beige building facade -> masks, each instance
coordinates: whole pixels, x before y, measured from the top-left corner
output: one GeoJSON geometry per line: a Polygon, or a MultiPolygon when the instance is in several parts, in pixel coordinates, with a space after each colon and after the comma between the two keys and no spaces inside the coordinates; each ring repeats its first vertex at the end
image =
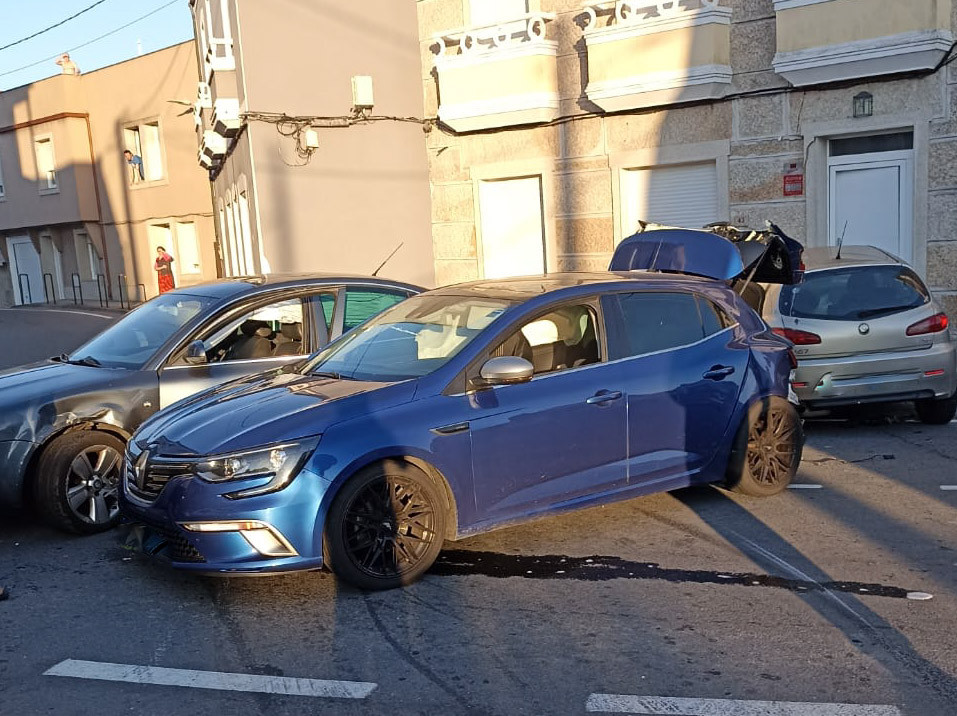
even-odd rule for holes
{"type": "Polygon", "coordinates": [[[760,228],[769,219],[810,247],[846,242],[878,245],[914,264],[957,317],[957,63],[952,64],[957,8],[950,0],[691,0],[588,3],[581,0],[417,0],[424,114],[440,118],[440,128],[427,135],[436,283],[545,271],[605,269],[618,241],[636,231],[640,219],[695,227],[720,220],[760,228]]]}
{"type": "Polygon", "coordinates": [[[188,103],[195,92],[196,54],[191,41],[85,74],[64,74],[0,93],[0,305],[56,301],[96,303],[101,297],[137,301],[157,296],[156,246],[163,246],[172,257],[176,285],[189,285],[218,276],[212,206],[206,173],[196,165],[193,117],[177,101],[188,103]],[[124,154],[127,149],[143,163],[130,164],[124,154]]]}
{"type": "Polygon", "coordinates": [[[422,114],[419,47],[415,3],[375,0],[356,5],[324,0],[191,0],[200,69],[195,115],[200,164],[209,170],[226,275],[323,271],[370,274],[400,245],[380,275],[424,285],[434,284],[428,169],[422,114]],[[372,107],[356,108],[352,77],[372,87],[372,107]]]}

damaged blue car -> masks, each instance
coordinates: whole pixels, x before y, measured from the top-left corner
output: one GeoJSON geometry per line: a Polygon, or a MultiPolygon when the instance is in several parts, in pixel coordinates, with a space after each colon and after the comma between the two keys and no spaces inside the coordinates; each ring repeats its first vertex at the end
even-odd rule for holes
{"type": "Polygon", "coordinates": [[[428,570],[446,541],[543,516],[696,484],[717,483],[753,496],[774,495],[788,486],[800,462],[804,433],[787,384],[795,360],[788,341],[774,335],[731,285],[752,280],[792,282],[798,272],[786,242],[763,239],[761,251],[716,231],[652,230],[623,241],[607,273],[571,273],[468,283],[426,292],[396,305],[325,348],[305,364],[235,381],[182,401],[148,420],[129,442],[120,497],[123,513],[150,533],[150,551],[183,569],[220,574],[259,574],[328,567],[342,580],[365,589],[387,589],[411,582],[428,570]]]}

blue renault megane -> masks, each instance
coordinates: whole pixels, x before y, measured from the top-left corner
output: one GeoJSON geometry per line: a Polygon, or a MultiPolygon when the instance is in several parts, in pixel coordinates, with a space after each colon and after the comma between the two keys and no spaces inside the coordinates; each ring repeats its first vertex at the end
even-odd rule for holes
{"type": "MultiPolygon", "coordinates": [[[[719,483],[751,495],[772,495],[787,487],[800,461],[803,438],[798,412],[788,398],[794,354],[730,286],[749,270],[736,246],[711,232],[658,231],[622,243],[616,265],[653,270],[551,275],[469,283],[423,293],[396,305],[335,342],[302,365],[238,380],[185,400],[151,418],[130,440],[120,498],[125,516],[146,526],[151,550],[181,568],[210,573],[265,573],[328,567],[344,580],[366,589],[387,589],[413,581],[431,566],[445,541],[545,515],[700,483],[719,483]]],[[[782,275],[789,272],[785,252],[770,259],[782,275]]]]}

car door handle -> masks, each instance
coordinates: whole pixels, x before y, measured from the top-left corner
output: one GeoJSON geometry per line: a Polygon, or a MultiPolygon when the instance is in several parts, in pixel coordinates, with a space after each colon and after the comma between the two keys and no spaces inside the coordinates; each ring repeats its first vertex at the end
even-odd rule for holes
{"type": "Polygon", "coordinates": [[[600,392],[586,400],[586,403],[590,405],[601,405],[620,399],[623,394],[619,391],[600,391],[600,392]]]}
{"type": "Polygon", "coordinates": [[[730,366],[724,366],[716,365],[703,374],[703,378],[716,381],[720,380],[733,374],[735,371],[734,367],[730,366]]]}

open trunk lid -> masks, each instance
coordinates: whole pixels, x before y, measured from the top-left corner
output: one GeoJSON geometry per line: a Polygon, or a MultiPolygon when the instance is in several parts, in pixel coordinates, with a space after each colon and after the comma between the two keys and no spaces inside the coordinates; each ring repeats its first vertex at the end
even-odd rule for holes
{"type": "Polygon", "coordinates": [[[701,230],[665,227],[642,222],[640,231],[620,242],[609,267],[612,271],[646,270],[689,274],[727,281],[741,280],[745,285],[753,282],[790,285],[800,282],[803,275],[803,245],[787,236],[772,223],[763,231],[739,229],[728,224],[714,224],[701,230]]]}

